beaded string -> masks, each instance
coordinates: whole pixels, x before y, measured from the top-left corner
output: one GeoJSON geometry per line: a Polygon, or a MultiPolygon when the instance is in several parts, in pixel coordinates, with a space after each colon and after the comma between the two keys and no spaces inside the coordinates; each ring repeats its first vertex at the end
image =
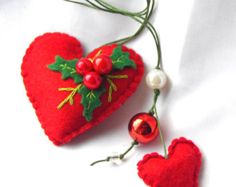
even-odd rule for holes
{"type": "MultiPolygon", "coordinates": [[[[159,36],[157,31],[153,25],[149,21],[153,13],[155,5],[155,0],[146,0],[146,6],[142,11],[132,12],[127,10],[121,9],[109,3],[104,0],[93,0],[95,1],[87,0],[82,1],[68,0],[64,0],[66,1],[74,3],[91,8],[109,13],[118,14],[129,17],[139,23],[140,25],[136,32],[134,34],[105,44],[104,45],[114,44],[121,45],[125,44],[137,38],[142,32],[146,28],[148,29],[152,36],[154,40],[156,48],[157,56],[157,63],[154,70],[159,70],[159,74],[165,79],[165,74],[161,71],[162,67],[162,54],[159,36]]],[[[148,113],[152,115],[158,120],[157,108],[156,107],[157,101],[160,94],[160,90],[163,85],[155,86],[157,85],[149,85],[149,87],[153,88],[153,92],[154,94],[153,99],[153,103],[148,113]]],[[[138,141],[134,140],[129,148],[122,154],[113,156],[109,156],[105,159],[99,160],[92,163],[91,166],[101,162],[107,162],[113,159],[118,159],[123,160],[126,155],[134,147],[139,144],[138,141]]],[[[161,129],[160,122],[157,122],[157,128],[158,128],[161,141],[164,151],[164,156],[167,160],[167,151],[163,135],[161,129]]],[[[149,74],[146,78],[148,79],[149,74]]]]}

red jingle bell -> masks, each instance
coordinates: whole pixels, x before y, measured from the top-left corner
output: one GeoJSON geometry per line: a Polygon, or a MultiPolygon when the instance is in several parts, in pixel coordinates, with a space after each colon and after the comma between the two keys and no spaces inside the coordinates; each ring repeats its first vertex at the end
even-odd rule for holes
{"type": "Polygon", "coordinates": [[[153,140],[157,137],[159,133],[158,128],[158,122],[155,117],[148,113],[139,113],[132,117],[132,118],[129,123],[128,128],[130,136],[137,142],[140,143],[147,143],[153,140]]]}

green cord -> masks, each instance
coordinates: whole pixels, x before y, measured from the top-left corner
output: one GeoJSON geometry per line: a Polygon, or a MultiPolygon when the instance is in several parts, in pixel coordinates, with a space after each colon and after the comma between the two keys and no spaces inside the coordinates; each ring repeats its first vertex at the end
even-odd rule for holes
{"type": "Polygon", "coordinates": [[[130,147],[123,153],[119,155],[111,156],[109,156],[105,159],[98,160],[90,164],[90,166],[94,166],[96,164],[103,162],[108,162],[113,159],[116,159],[123,160],[126,155],[137,145],[138,145],[138,142],[137,141],[133,141],[130,147]]]}
{"type": "MultiPolygon", "coordinates": [[[[158,128],[161,141],[162,145],[163,145],[164,153],[164,158],[167,159],[168,159],[168,157],[166,145],[165,143],[163,134],[161,128],[160,121],[158,121],[158,128]]],[[[155,109],[154,108],[156,118],[158,118],[156,106],[155,109]]]]}
{"type": "MultiPolygon", "coordinates": [[[[153,25],[149,22],[150,17],[152,14],[154,8],[155,2],[156,1],[147,1],[147,8],[143,9],[147,11],[150,6],[151,3],[151,6],[150,11],[147,17],[145,17],[145,18],[136,14],[129,12],[120,10],[113,6],[106,7],[104,8],[108,8],[111,13],[118,13],[129,17],[142,24],[138,31],[133,35],[122,39],[107,43],[110,44],[120,42],[122,42],[118,44],[123,44],[133,39],[142,31],[144,27],[147,27],[154,39],[157,50],[158,60],[157,64],[155,68],[157,69],[161,69],[162,57],[162,55],[160,43],[159,36],[156,30],[153,25]]],[[[109,5],[107,2],[106,5],[109,5]]],[[[98,0],[101,1],[103,0],[98,0]]]]}
{"type": "Polygon", "coordinates": [[[149,111],[150,114],[153,115],[155,114],[156,102],[157,104],[158,97],[160,94],[160,90],[156,89],[154,91],[153,104],[150,110],[149,111]]]}
{"type": "Polygon", "coordinates": [[[124,16],[127,16],[133,19],[141,24],[139,28],[133,35],[116,40],[105,44],[103,45],[107,45],[115,43],[119,45],[125,44],[126,43],[134,39],[142,32],[145,27],[149,30],[152,35],[154,39],[157,50],[158,59],[157,64],[155,68],[157,69],[161,69],[162,58],[161,54],[161,49],[159,37],[156,30],[153,25],[149,22],[149,20],[153,12],[153,11],[155,4],[155,0],[146,0],[147,4],[145,8],[141,11],[137,12],[131,12],[123,10],[120,9],[108,3],[103,0],[95,0],[95,2],[94,3],[89,0],[84,0],[88,3],[85,3],[73,0],[64,0],[66,1],[75,3],[91,8],[107,12],[116,14],[120,14],[124,16]]]}
{"type": "Polygon", "coordinates": [[[113,10],[114,10],[118,13],[122,14],[123,15],[132,15],[130,16],[144,15],[146,12],[147,8],[146,8],[143,10],[139,12],[131,12],[123,10],[113,6],[106,2],[102,0],[97,0],[98,3],[105,8],[106,8],[112,11],[113,10]]]}
{"type": "Polygon", "coordinates": [[[138,15],[138,14],[134,16],[135,15],[126,11],[126,13],[120,12],[116,7],[112,6],[106,6],[106,7],[110,12],[111,13],[119,14],[133,18],[138,17],[143,18],[143,23],[142,21],[141,25],[137,31],[132,35],[128,37],[124,38],[114,41],[110,42],[104,45],[115,43],[116,43],[120,45],[122,45],[136,38],[142,31],[146,26],[149,19],[150,18],[149,11],[152,12],[152,10],[151,11],[150,8],[151,7],[151,9],[153,9],[154,6],[151,6],[150,2],[152,1],[148,0],[147,1],[147,8],[146,8],[147,10],[145,14],[144,15],[144,19],[143,17],[138,15]]]}
{"type": "MultiPolygon", "coordinates": [[[[138,29],[134,34],[105,44],[104,45],[114,44],[122,45],[132,40],[133,40],[141,34],[145,27],[146,28],[147,28],[151,34],[155,42],[157,54],[157,63],[155,67],[155,69],[162,69],[162,54],[159,36],[157,31],[155,28],[149,21],[153,13],[153,12],[155,5],[155,0],[146,0],[146,6],[143,10],[136,12],[132,12],[118,8],[108,3],[104,0],[94,0],[94,2],[91,2],[91,0],[83,0],[87,2],[86,3],[73,0],[64,0],[66,1],[74,3],[98,10],[104,11],[109,13],[118,14],[129,17],[139,23],[140,25],[138,29]]],[[[112,159],[120,159],[122,160],[125,156],[134,146],[138,144],[135,140],[126,152],[120,155],[114,156],[110,156],[105,159],[96,161],[91,164],[91,166],[101,162],[109,161],[112,159]]],[[[150,114],[155,115],[156,118],[158,118],[156,105],[158,98],[160,94],[160,90],[154,90],[153,104],[150,110],[149,111],[150,114]]],[[[161,130],[160,123],[158,123],[158,128],[160,135],[161,142],[163,146],[164,150],[164,156],[167,160],[167,151],[163,135],[161,130]]]]}

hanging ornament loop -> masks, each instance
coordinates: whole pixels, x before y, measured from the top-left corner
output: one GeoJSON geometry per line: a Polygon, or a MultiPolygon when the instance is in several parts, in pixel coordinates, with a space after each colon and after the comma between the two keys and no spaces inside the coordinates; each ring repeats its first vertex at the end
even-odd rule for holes
{"type": "Polygon", "coordinates": [[[106,159],[98,160],[96,161],[91,164],[90,165],[90,166],[94,166],[96,164],[103,162],[109,162],[111,160],[116,159],[123,160],[128,153],[137,145],[140,144],[136,141],[133,141],[130,147],[123,153],[119,155],[112,156],[108,156],[106,159]]]}
{"type": "MultiPolygon", "coordinates": [[[[155,0],[146,0],[146,6],[142,11],[133,12],[116,7],[109,3],[104,0],[93,0],[95,1],[87,0],[82,1],[70,0],[64,0],[66,1],[74,3],[105,12],[122,15],[130,18],[141,24],[135,33],[131,35],[111,42],[104,44],[105,45],[113,44],[122,45],[133,40],[139,36],[146,27],[152,36],[154,40],[156,48],[157,56],[157,62],[155,68],[150,72],[148,74],[146,78],[147,84],[153,91],[154,94],[153,99],[153,103],[148,113],[142,113],[142,115],[146,115],[147,118],[155,118],[158,122],[157,108],[156,107],[157,101],[160,94],[160,89],[164,87],[166,83],[167,78],[165,74],[162,70],[162,54],[160,42],[159,35],[157,31],[153,25],[149,21],[153,13],[155,5],[155,0]]],[[[134,141],[131,145],[127,151],[120,155],[110,156],[105,159],[96,161],[91,164],[91,166],[95,165],[95,164],[103,162],[107,162],[113,159],[118,159],[122,160],[126,155],[134,146],[138,144],[138,142],[133,136],[134,141]]],[[[164,157],[167,158],[167,151],[162,131],[159,122],[156,123],[158,131],[156,134],[152,134],[152,140],[159,134],[164,150],[164,157]]],[[[144,133],[148,132],[148,128],[150,131],[150,125],[153,124],[146,121],[144,119],[140,132],[144,133]]],[[[139,132],[135,132],[135,136],[141,136],[146,137],[142,135],[144,134],[139,134],[139,132]]]]}
{"type": "Polygon", "coordinates": [[[103,45],[114,44],[122,45],[132,40],[133,40],[141,34],[144,28],[147,28],[150,32],[153,37],[156,46],[158,59],[157,62],[156,69],[161,69],[162,58],[161,51],[160,41],[158,33],[155,28],[149,21],[153,13],[154,8],[155,4],[155,0],[146,0],[146,7],[141,11],[136,12],[132,12],[118,8],[103,0],[94,0],[93,2],[89,0],[84,0],[85,2],[73,0],[66,0],[64,1],[75,3],[81,5],[98,10],[110,13],[123,15],[128,17],[140,23],[140,27],[138,29],[135,33],[131,35],[111,42],[105,44],[103,45]]]}

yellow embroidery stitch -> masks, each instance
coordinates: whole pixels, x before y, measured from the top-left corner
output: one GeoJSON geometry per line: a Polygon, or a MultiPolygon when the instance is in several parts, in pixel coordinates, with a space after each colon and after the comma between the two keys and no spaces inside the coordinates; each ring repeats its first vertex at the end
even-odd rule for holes
{"type": "Polygon", "coordinates": [[[78,84],[77,87],[73,88],[60,88],[57,90],[62,91],[66,91],[70,92],[71,90],[71,93],[56,107],[59,109],[60,109],[68,102],[71,104],[69,105],[73,105],[74,101],[74,99],[73,99],[76,93],[77,93],[81,86],[81,84],[78,84]]]}

